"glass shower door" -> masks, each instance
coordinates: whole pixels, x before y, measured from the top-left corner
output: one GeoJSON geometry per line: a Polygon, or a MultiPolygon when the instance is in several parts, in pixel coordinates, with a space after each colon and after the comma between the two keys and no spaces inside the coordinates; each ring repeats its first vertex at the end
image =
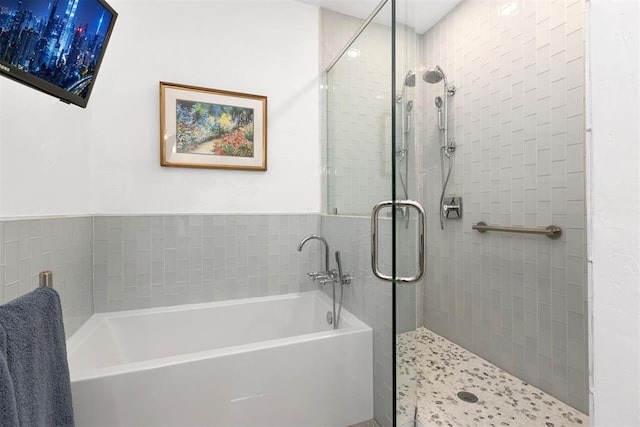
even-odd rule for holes
{"type": "Polygon", "coordinates": [[[381,1],[365,21],[338,17],[339,26],[358,24],[351,40],[341,47],[339,56],[327,67],[326,82],[327,93],[326,212],[322,220],[322,233],[343,250],[343,264],[352,266],[353,283],[345,295],[344,306],[368,323],[373,329],[373,385],[374,419],[382,426],[413,426],[416,402],[413,330],[416,326],[416,292],[411,280],[398,280],[399,276],[419,278],[418,261],[424,259],[418,245],[421,226],[424,222],[418,205],[406,202],[412,190],[408,185],[412,159],[409,101],[413,94],[407,65],[411,58],[408,42],[410,31],[404,32],[398,39],[396,21],[396,0],[381,1]],[[402,58],[402,64],[396,64],[398,58],[402,58]]]}
{"type": "Polygon", "coordinates": [[[395,421],[398,427],[412,427],[416,425],[417,390],[418,377],[416,328],[418,324],[418,284],[425,271],[425,211],[418,201],[417,182],[415,175],[416,157],[416,107],[417,101],[416,91],[419,84],[416,67],[416,31],[411,23],[415,14],[413,10],[415,3],[404,0],[398,0],[394,2],[393,27],[394,88],[395,124],[395,149],[393,155],[395,166],[394,179],[396,207],[394,238],[395,254],[394,292],[396,407],[395,421]]]}

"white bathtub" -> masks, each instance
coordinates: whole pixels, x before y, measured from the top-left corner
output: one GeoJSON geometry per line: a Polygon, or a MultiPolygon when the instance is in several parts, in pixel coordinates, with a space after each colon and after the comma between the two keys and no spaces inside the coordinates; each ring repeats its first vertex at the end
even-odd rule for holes
{"type": "Polygon", "coordinates": [[[332,301],[319,291],[280,296],[100,314],[94,315],[67,343],[76,425],[131,426],[344,426],[373,418],[372,353],[372,330],[347,311],[342,309],[340,328],[335,332],[325,319],[332,301]]]}

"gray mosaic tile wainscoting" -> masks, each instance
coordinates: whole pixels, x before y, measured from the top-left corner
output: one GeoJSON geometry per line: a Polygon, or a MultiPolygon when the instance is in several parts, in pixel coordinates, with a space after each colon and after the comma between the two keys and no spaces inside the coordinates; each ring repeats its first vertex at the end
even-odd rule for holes
{"type": "Polygon", "coordinates": [[[41,271],[48,270],[53,272],[54,287],[60,295],[63,311],[65,330],[67,337],[74,333],[93,313],[92,265],[93,223],[92,217],[70,217],[66,218],[51,218],[0,221],[0,304],[7,302],[34,289],[38,284],[38,276],[41,271]]]}

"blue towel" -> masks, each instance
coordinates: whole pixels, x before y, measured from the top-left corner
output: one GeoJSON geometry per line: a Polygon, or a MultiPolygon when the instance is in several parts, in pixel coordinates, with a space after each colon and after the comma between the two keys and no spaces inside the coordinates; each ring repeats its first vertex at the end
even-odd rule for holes
{"type": "Polygon", "coordinates": [[[70,382],[66,351],[65,337],[60,300],[57,292],[50,288],[39,288],[0,307],[0,426],[39,427],[50,426],[61,427],[74,425],[70,382]]]}

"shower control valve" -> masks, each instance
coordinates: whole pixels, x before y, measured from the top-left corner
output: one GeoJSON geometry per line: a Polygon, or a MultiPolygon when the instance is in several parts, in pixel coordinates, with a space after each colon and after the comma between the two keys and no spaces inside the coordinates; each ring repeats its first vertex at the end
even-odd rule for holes
{"type": "Polygon", "coordinates": [[[445,148],[446,152],[449,154],[454,154],[457,148],[456,141],[455,143],[455,138],[449,138],[449,139],[445,148]]]}
{"type": "Polygon", "coordinates": [[[443,204],[442,209],[445,218],[450,219],[462,219],[462,197],[451,197],[448,203],[446,198],[443,204]]]}

